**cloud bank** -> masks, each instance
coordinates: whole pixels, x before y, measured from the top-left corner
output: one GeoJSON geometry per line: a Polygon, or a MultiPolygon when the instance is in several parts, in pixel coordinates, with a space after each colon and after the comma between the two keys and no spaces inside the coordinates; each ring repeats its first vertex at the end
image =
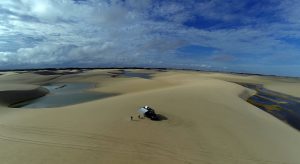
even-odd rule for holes
{"type": "Polygon", "coordinates": [[[189,68],[235,71],[296,76],[300,76],[300,21],[299,17],[300,3],[295,0],[273,1],[232,0],[234,1],[212,0],[197,1],[193,0],[181,1],[173,0],[42,0],[0,0],[0,69],[24,68],[59,67],[135,66],[189,68]]]}

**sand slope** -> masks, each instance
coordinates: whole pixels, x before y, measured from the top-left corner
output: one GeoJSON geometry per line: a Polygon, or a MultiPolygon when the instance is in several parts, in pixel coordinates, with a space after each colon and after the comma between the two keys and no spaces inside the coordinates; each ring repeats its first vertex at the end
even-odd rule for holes
{"type": "Polygon", "coordinates": [[[0,87],[0,105],[6,106],[20,102],[33,99],[46,95],[48,92],[48,90],[42,87],[36,86],[37,85],[19,84],[8,84],[2,83],[0,87]]]}
{"type": "MultiPolygon", "coordinates": [[[[146,163],[197,163],[230,164],[234,163],[249,164],[255,163],[268,164],[286,163],[291,164],[300,163],[299,151],[300,143],[300,136],[299,132],[266,113],[242,100],[255,93],[250,90],[233,83],[199,74],[178,72],[159,73],[151,80],[135,78],[111,78],[89,75],[90,80],[97,79],[98,87],[94,90],[105,91],[120,91],[121,95],[113,97],[61,108],[45,109],[12,109],[4,106],[0,107],[0,160],[4,163],[146,163]],[[158,122],[154,122],[147,119],[138,120],[136,111],[140,106],[146,104],[151,106],[168,119],[158,122]],[[131,115],[135,116],[135,122],[128,119],[131,115]]],[[[80,76],[71,79],[80,80],[80,76]]],[[[86,79],[88,75],[81,75],[86,79]]]]}

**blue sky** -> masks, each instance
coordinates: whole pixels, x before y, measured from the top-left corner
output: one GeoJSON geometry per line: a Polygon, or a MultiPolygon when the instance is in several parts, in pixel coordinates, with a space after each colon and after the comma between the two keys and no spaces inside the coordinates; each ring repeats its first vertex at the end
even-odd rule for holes
{"type": "Polygon", "coordinates": [[[241,72],[295,76],[300,76],[300,1],[295,0],[181,0],[72,0],[0,0],[0,69],[58,67],[88,67],[123,66],[169,67],[241,72]]]}

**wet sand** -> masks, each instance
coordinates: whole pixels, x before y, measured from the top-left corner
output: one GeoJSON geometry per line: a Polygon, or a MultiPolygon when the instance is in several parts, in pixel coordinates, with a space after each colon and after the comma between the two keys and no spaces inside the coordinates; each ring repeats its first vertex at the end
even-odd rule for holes
{"type": "MultiPolygon", "coordinates": [[[[122,75],[117,77],[111,77],[111,73],[118,70],[90,70],[74,74],[58,74],[44,75],[32,73],[11,73],[0,76],[0,89],[0,93],[9,90],[18,91],[10,96],[10,100],[19,100],[25,91],[32,90],[36,94],[40,94],[39,86],[49,83],[88,82],[97,83],[96,87],[89,91],[104,93],[118,93],[118,95],[77,104],[43,110],[39,108],[17,109],[8,107],[9,102],[1,102],[0,111],[0,160],[4,163],[118,163],[201,163],[228,164],[237,163],[246,164],[277,164],[281,163],[292,164],[300,163],[299,151],[300,143],[300,135],[298,131],[267,113],[250,104],[246,100],[256,92],[232,82],[243,82],[265,84],[275,87],[281,83],[288,87],[289,83],[273,77],[245,76],[187,71],[170,71],[164,72],[152,70],[129,70],[135,73],[144,73],[151,74],[151,78],[127,77],[122,75]],[[149,105],[168,119],[157,122],[146,119],[137,119],[137,109],[144,105],[149,105]],[[130,116],[134,116],[134,121],[130,121],[130,116]]],[[[289,94],[289,89],[282,90],[285,94],[289,94]]]]}

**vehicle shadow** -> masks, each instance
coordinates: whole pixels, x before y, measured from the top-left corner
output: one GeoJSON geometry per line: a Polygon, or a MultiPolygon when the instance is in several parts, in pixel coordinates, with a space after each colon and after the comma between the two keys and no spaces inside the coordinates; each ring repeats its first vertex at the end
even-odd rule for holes
{"type": "Polygon", "coordinates": [[[157,114],[158,119],[154,121],[160,121],[167,120],[169,119],[165,116],[161,114],[157,114]]]}

